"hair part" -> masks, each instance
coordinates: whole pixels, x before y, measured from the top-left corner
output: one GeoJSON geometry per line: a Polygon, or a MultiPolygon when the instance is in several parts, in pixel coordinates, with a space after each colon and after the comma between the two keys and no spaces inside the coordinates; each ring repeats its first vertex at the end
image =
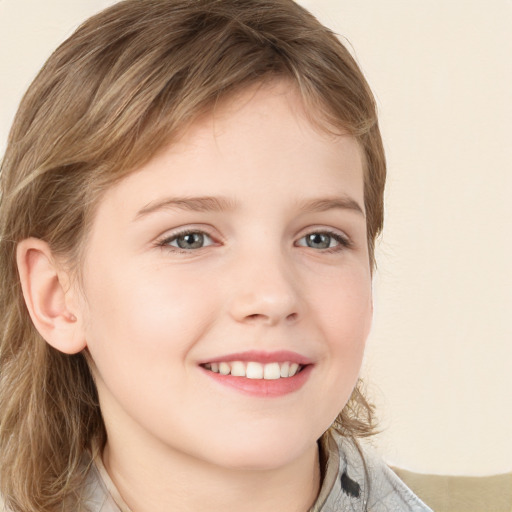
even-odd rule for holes
{"type": "MultiPolygon", "coordinates": [[[[374,243],[382,228],[385,163],[374,98],[354,59],[331,31],[320,24],[310,13],[290,0],[125,0],[90,18],[52,54],[24,96],[13,125],[0,172],[0,268],[2,285],[0,300],[0,491],[12,511],[48,512],[60,509],[66,500],[75,503],[82,475],[80,458],[93,439],[106,439],[94,383],[84,354],[68,356],[50,347],[34,328],[23,299],[15,258],[17,242],[32,236],[46,241],[54,252],[76,266],[99,199],[107,188],[151,159],[200,116],[212,111],[219,102],[250,86],[269,80],[285,79],[296,85],[311,121],[326,130],[354,135],[364,154],[364,193],[370,265],[374,265],[374,243]]],[[[374,431],[373,409],[358,386],[333,426],[347,437],[367,436],[374,431]]]]}

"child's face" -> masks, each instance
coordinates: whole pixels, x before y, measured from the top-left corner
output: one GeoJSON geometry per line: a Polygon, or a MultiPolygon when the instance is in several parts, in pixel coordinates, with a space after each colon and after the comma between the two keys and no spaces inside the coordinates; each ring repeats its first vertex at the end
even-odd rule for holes
{"type": "MultiPolygon", "coordinates": [[[[371,285],[364,212],[362,159],[357,143],[351,136],[328,136],[313,128],[304,117],[299,97],[286,83],[252,90],[193,125],[183,138],[140,169],[109,189],[100,204],[87,243],[83,273],[84,335],[93,360],[103,414],[109,434],[124,438],[133,448],[155,446],[228,467],[269,468],[291,463],[311,448],[347,402],[358,376],[372,314],[371,285]],[[249,360],[257,376],[262,363],[308,363],[296,376],[270,380],[221,375],[204,367],[205,363],[225,361],[229,369],[233,360],[241,360],[244,370],[249,360]]],[[[276,368],[275,364],[267,367],[270,377],[276,368]]]]}

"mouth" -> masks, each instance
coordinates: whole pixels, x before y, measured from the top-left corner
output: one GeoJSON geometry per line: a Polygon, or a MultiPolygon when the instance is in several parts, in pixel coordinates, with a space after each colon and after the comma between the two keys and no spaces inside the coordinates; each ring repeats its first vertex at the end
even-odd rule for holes
{"type": "Polygon", "coordinates": [[[214,359],[199,362],[199,366],[206,376],[210,377],[211,381],[247,395],[263,398],[277,397],[287,395],[296,392],[302,388],[309,379],[315,365],[312,360],[292,351],[284,351],[271,352],[251,351],[221,356],[214,359]]]}
{"type": "Polygon", "coordinates": [[[248,379],[259,380],[273,380],[284,379],[293,377],[302,371],[307,366],[290,361],[262,363],[255,361],[223,361],[217,362],[207,363],[200,365],[205,369],[214,373],[218,373],[225,376],[230,375],[236,377],[244,377],[248,379]]]}

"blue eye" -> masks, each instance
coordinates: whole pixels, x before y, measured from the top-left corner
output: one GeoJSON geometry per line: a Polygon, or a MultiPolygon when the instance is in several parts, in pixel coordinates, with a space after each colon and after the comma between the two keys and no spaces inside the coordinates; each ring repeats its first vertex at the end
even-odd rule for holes
{"type": "Polygon", "coordinates": [[[188,231],[179,233],[167,238],[158,244],[158,245],[175,247],[184,250],[190,250],[199,249],[213,244],[213,241],[210,236],[203,232],[197,231],[188,231]]]}
{"type": "MultiPolygon", "coordinates": [[[[161,247],[174,248],[185,251],[191,251],[200,249],[214,244],[215,243],[209,235],[201,231],[195,231],[189,230],[169,236],[157,243],[161,247]]],[[[334,252],[350,246],[350,241],[343,236],[337,233],[327,231],[319,232],[310,233],[299,239],[296,245],[321,250],[328,250],[325,252],[334,252]]]]}
{"type": "Polygon", "coordinates": [[[324,249],[340,249],[349,245],[349,241],[339,234],[330,232],[313,232],[301,238],[296,244],[300,246],[323,250],[324,249]]]}

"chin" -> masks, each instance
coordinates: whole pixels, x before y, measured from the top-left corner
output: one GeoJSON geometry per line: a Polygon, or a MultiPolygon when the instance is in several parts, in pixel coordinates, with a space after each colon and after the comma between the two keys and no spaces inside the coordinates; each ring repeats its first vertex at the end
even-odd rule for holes
{"type": "Polygon", "coordinates": [[[218,464],[229,469],[240,471],[267,471],[276,470],[290,464],[302,454],[293,451],[289,451],[285,453],[281,453],[257,451],[256,452],[248,450],[240,452],[226,454],[224,461],[217,461],[218,464]]]}
{"type": "Polygon", "coordinates": [[[316,447],[316,438],[307,439],[294,433],[289,432],[282,435],[275,433],[264,436],[258,435],[242,439],[236,438],[222,445],[220,452],[215,460],[216,464],[230,469],[260,471],[275,470],[288,465],[312,452],[316,447]]]}

